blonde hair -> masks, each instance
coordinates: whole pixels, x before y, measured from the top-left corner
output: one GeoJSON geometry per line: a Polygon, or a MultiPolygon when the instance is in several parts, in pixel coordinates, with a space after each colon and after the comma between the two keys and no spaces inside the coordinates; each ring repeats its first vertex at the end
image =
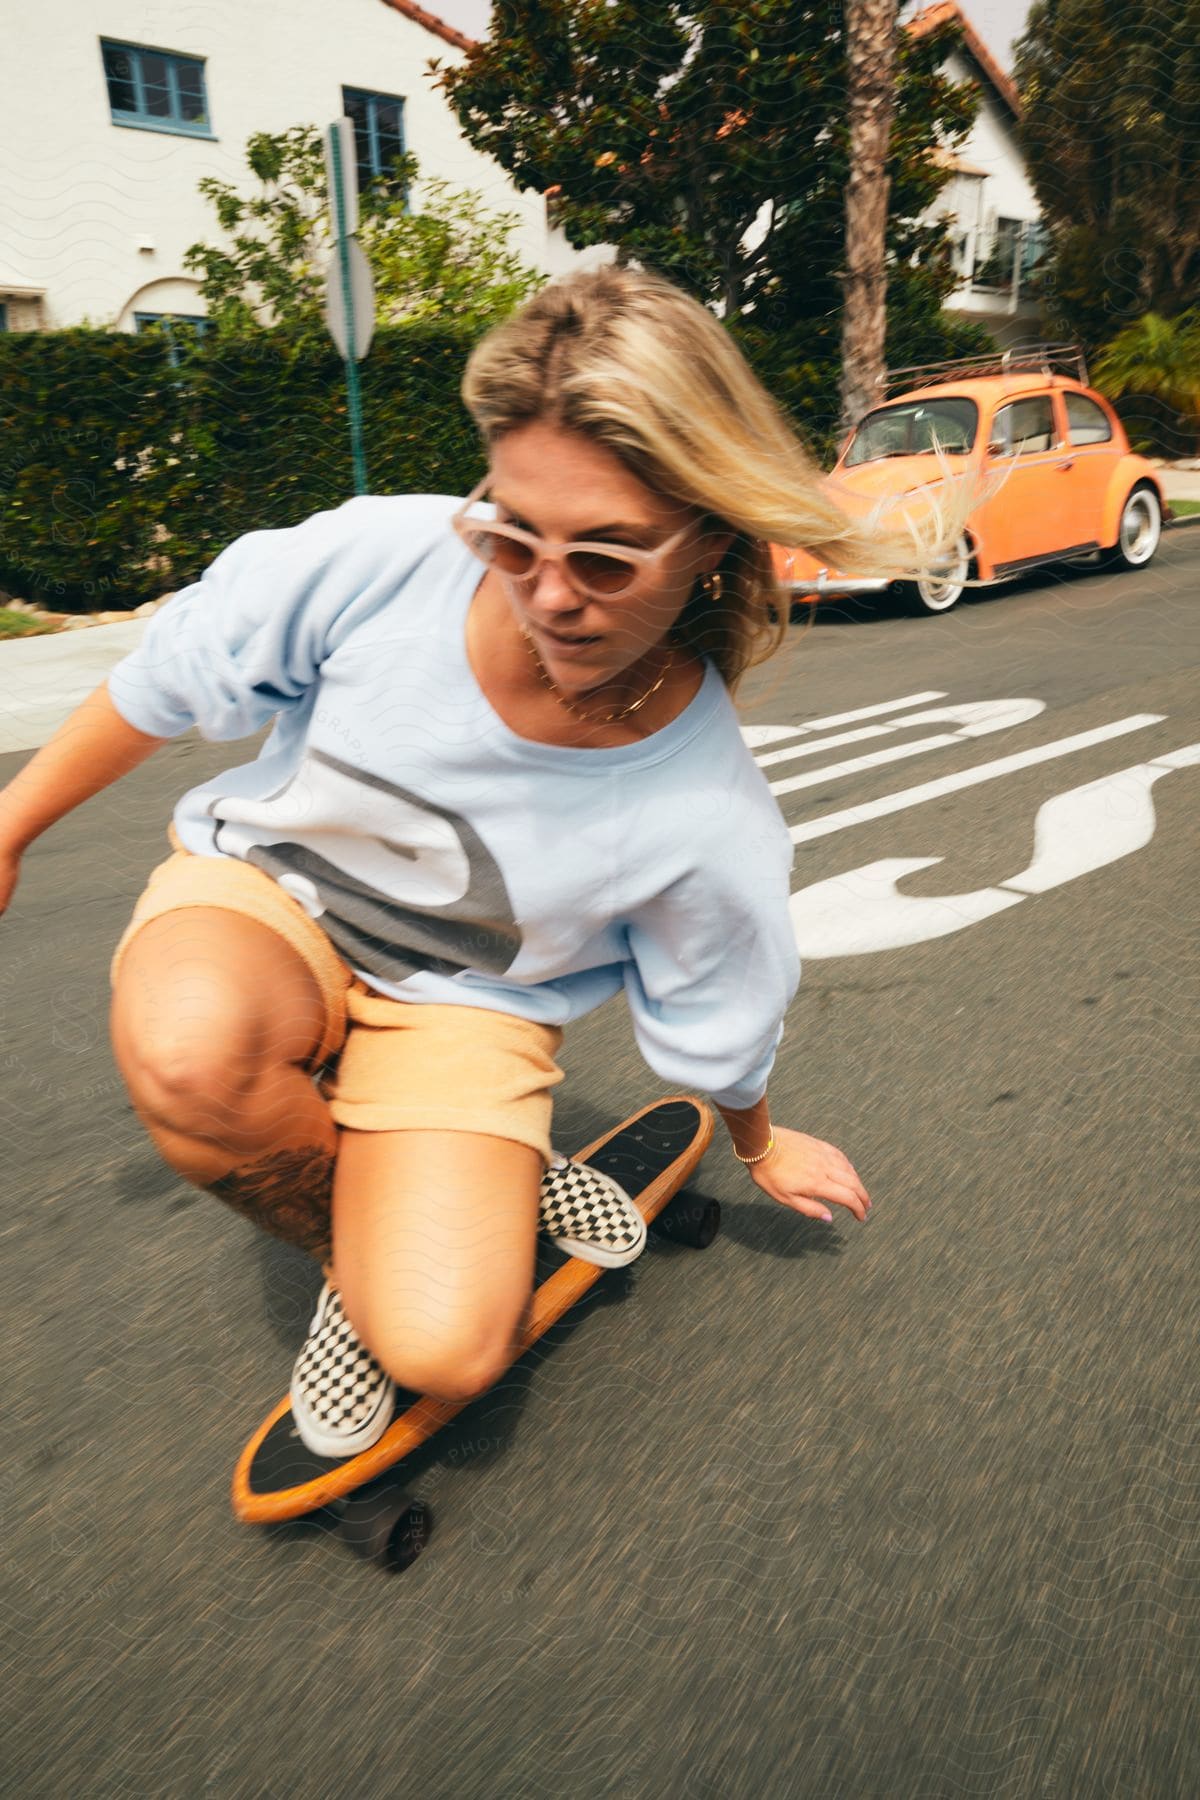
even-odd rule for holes
{"type": "Polygon", "coordinates": [[[747,669],[778,650],[788,629],[788,601],[774,575],[769,545],[802,546],[845,574],[898,576],[918,573],[961,531],[965,506],[945,506],[936,495],[924,504],[903,506],[897,524],[878,506],[864,518],[847,515],[824,487],[822,473],[723,327],[705,308],[661,277],[639,270],[612,267],[568,277],[544,288],[479,342],[468,360],[461,392],[486,444],[520,425],[542,420],[600,443],[653,491],[691,506],[735,536],[721,564],[721,605],[713,606],[698,583],[675,628],[676,641],[713,660],[731,691],[747,669]]]}

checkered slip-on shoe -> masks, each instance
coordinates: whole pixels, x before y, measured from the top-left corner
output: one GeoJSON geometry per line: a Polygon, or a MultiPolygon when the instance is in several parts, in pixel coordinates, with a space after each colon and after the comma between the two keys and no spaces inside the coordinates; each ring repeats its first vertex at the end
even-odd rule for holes
{"type": "Polygon", "coordinates": [[[345,1316],[337,1290],[325,1282],[307,1337],[294,1366],[290,1394],[293,1417],[300,1438],[313,1453],[331,1458],[356,1454],[374,1444],[383,1434],[394,1415],[397,1385],[371,1356],[345,1316]]]}
{"type": "Polygon", "coordinates": [[[539,1220],[541,1230],[568,1254],[605,1267],[622,1267],[635,1259],[646,1245],[647,1229],[642,1214],[616,1182],[586,1165],[558,1155],[543,1175],[540,1193],[539,1220]]]}

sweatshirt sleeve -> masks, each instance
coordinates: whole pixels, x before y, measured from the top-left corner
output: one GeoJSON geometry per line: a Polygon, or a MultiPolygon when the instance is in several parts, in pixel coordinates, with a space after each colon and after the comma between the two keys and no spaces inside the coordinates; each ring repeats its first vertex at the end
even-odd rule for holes
{"type": "Polygon", "coordinates": [[[128,723],[150,735],[171,738],[196,725],[207,740],[226,741],[252,735],[277,714],[297,704],[319,677],[321,665],[353,623],[390,594],[443,527],[452,503],[423,497],[363,497],[290,528],[252,532],[237,540],[218,556],[199,581],[180,591],[153,616],[139,647],[109,673],[107,684],[113,703],[128,723]]]}
{"type": "Polygon", "coordinates": [[[793,846],[781,820],[758,819],[758,835],[750,833],[686,875],[636,913],[626,926],[631,957],[625,968],[625,987],[638,1046],[650,1067],[666,1082],[707,1093],[716,1104],[736,1109],[748,1108],[763,1096],[783,1031],[783,1018],[799,984],[800,965],[788,907],[793,846]]]}

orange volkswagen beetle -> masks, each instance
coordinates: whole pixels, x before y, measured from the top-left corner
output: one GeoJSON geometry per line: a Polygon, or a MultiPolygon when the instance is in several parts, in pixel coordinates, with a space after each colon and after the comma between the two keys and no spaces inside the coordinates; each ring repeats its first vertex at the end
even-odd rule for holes
{"type": "Polygon", "coordinates": [[[853,430],[829,478],[841,503],[867,506],[941,480],[946,471],[978,478],[981,497],[952,553],[918,582],[855,579],[852,571],[829,570],[803,549],[772,546],[776,573],[798,601],[895,587],[920,613],[944,613],[958,602],[969,580],[992,584],[1049,564],[1096,555],[1104,564],[1133,570],[1149,564],[1159,544],[1164,512],[1163,493],[1152,464],[1132,452],[1122,425],[1108,402],[1088,385],[1081,352],[1048,345],[1029,352],[896,371],[905,389],[867,414],[853,430]]]}

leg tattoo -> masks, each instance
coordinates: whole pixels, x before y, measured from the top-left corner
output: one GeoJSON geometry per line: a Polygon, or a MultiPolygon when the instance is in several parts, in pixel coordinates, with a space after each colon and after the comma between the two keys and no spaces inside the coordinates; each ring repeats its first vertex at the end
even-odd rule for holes
{"type": "Polygon", "coordinates": [[[235,1170],[208,1185],[211,1192],[257,1226],[328,1265],[332,1258],[331,1220],[334,1156],[326,1152],[301,1149],[277,1153],[250,1167],[235,1170]]]}

